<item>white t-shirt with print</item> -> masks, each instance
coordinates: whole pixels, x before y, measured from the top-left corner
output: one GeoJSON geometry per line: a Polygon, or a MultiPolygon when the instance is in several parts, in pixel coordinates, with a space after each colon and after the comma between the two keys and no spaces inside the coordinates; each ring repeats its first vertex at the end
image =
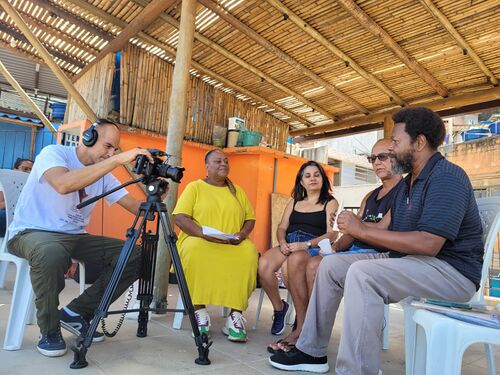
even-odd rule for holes
{"type": "MultiPolygon", "coordinates": [[[[43,175],[48,169],[56,167],[63,167],[71,171],[85,167],[77,157],[76,148],[59,145],[49,145],[44,148],[36,158],[33,168],[21,193],[15,209],[13,220],[9,227],[9,238],[13,237],[19,232],[26,229],[33,229],[51,231],[72,234],[86,233],[85,228],[89,222],[91,213],[97,202],[80,209],[75,208],[80,203],[114,188],[121,183],[110,173],[105,175],[94,183],[78,191],[66,194],[59,194],[45,179],[43,175]]],[[[125,189],[121,189],[105,197],[106,202],[111,205],[129,193],[125,189]]]]}

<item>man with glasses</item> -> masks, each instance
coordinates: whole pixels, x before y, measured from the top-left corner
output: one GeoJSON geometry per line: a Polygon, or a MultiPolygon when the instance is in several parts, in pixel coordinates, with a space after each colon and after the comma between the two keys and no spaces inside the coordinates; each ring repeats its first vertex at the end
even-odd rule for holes
{"type": "MultiPolygon", "coordinates": [[[[370,223],[378,223],[391,209],[397,189],[397,186],[402,179],[402,175],[393,173],[391,160],[389,152],[391,141],[387,139],[379,139],[373,147],[371,155],[367,156],[368,161],[372,164],[374,172],[381,181],[382,185],[367,194],[362,201],[358,212],[358,216],[363,222],[370,223]]],[[[332,246],[333,251],[345,254],[356,253],[374,253],[388,251],[384,248],[380,249],[364,242],[356,239],[349,235],[342,235],[332,246]]]]}
{"type": "Polygon", "coordinates": [[[403,109],[393,115],[395,124],[389,151],[394,159],[395,173],[409,173],[398,187],[390,215],[386,215],[379,223],[364,223],[351,212],[344,211],[339,216],[338,225],[340,232],[377,247],[389,249],[389,253],[353,254],[326,257],[320,264],[301,335],[294,349],[287,353],[274,354],[270,359],[270,365],[283,370],[298,370],[324,373],[328,371],[327,350],[337,310],[344,296],[342,331],[335,370],[338,375],[377,375],[380,370],[381,337],[384,321],[384,304],[398,302],[408,297],[427,298],[464,302],[469,300],[479,287],[484,249],[480,216],[469,178],[461,168],[447,161],[437,150],[445,136],[445,128],[440,116],[427,108],[415,107],[403,109]]]}
{"type": "MultiPolygon", "coordinates": [[[[385,215],[390,213],[399,184],[402,180],[402,176],[393,172],[392,167],[392,159],[389,152],[391,141],[387,139],[380,139],[373,145],[371,154],[367,156],[368,161],[372,164],[373,170],[383,184],[367,194],[363,199],[357,214],[361,221],[368,223],[377,223],[381,221],[385,215]]],[[[309,261],[307,267],[308,276],[308,280],[314,280],[319,266],[324,257],[336,254],[346,255],[351,254],[367,254],[372,253],[387,252],[387,248],[379,248],[370,244],[359,240],[349,235],[345,234],[332,244],[333,253],[325,254],[321,257],[312,257],[309,261]]],[[[333,218],[330,218],[330,225],[334,224],[333,218]]]]}

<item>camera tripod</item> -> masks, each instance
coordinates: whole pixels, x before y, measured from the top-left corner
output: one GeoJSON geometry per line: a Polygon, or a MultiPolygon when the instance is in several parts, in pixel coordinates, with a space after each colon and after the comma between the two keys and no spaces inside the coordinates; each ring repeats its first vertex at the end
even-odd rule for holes
{"type": "Polygon", "coordinates": [[[168,309],[162,311],[182,312],[189,316],[194,338],[198,351],[198,357],[194,362],[200,365],[210,365],[208,357],[210,344],[206,333],[200,334],[194,313],[194,309],[189,292],[176,245],[176,236],[168,217],[166,206],[161,201],[161,196],[166,191],[168,184],[166,180],[153,177],[143,176],[84,202],[76,207],[80,208],[86,206],[113,192],[131,184],[139,182],[146,184],[147,200],[142,202],[131,227],[127,229],[126,240],[110,279],[86,334],[78,337],[76,341],[76,345],[71,348],[74,353],[74,359],[69,368],[76,369],[83,368],[88,366],[86,355],[98,326],[99,322],[110,314],[115,314],[131,312],[138,312],[138,322],[137,337],[147,337],[148,312],[157,310],[149,308],[153,298],[156,257],[160,226],[169,251],[178,282],[179,291],[184,306],[184,310],[168,309]],[[108,311],[119,282],[139,236],[142,236],[141,251],[141,267],[139,277],[139,286],[137,298],[140,302],[140,309],[136,309],[116,311],[108,311]],[[153,221],[154,232],[146,229],[147,221],[153,221]]]}

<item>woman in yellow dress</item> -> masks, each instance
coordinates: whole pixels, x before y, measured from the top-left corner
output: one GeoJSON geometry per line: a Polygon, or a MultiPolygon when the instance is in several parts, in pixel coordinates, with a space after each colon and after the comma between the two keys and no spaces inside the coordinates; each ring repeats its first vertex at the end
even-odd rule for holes
{"type": "Polygon", "coordinates": [[[210,334],[210,318],[205,307],[207,304],[229,307],[231,311],[226,320],[223,331],[230,341],[246,342],[247,336],[242,311],[246,310],[249,297],[255,288],[258,262],[258,254],[254,244],[247,238],[254,226],[255,218],[253,209],[244,191],[228,179],[229,168],[227,156],[220,150],[212,150],[205,155],[207,177],[188,184],[179,199],[173,213],[175,223],[181,230],[177,244],[191,297],[195,310],[195,316],[201,333],[210,334]],[[232,239],[220,239],[203,234],[202,226],[210,227],[237,237],[232,239]]]}

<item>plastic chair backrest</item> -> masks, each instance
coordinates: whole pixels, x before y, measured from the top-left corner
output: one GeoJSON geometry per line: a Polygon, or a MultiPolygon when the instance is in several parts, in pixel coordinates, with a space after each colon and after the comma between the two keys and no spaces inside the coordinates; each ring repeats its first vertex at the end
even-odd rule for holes
{"type": "Polygon", "coordinates": [[[0,188],[3,193],[6,206],[6,227],[8,227],[12,221],[14,214],[15,207],[21,192],[27,179],[29,174],[21,171],[4,169],[0,169],[0,188]]]}
{"type": "Polygon", "coordinates": [[[484,289],[488,275],[489,267],[491,263],[496,240],[500,229],[500,196],[495,197],[479,198],[477,202],[483,230],[484,253],[480,287],[479,289],[469,302],[473,304],[484,304],[484,289]]]}

